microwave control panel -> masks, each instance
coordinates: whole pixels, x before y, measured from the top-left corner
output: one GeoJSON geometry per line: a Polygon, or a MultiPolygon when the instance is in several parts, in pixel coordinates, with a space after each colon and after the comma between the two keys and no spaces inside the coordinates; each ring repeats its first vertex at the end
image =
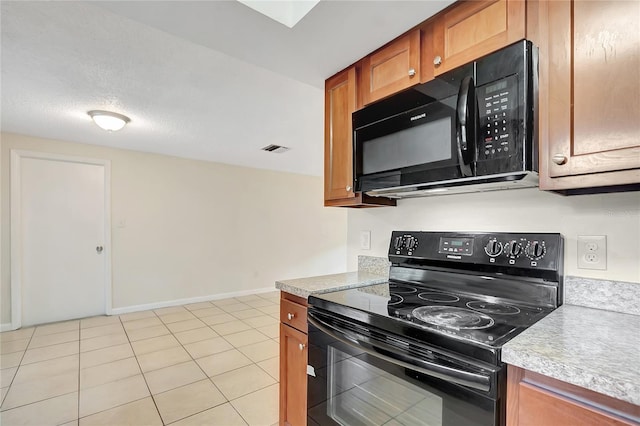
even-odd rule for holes
{"type": "Polygon", "coordinates": [[[518,96],[517,80],[516,76],[511,76],[477,88],[477,95],[480,113],[481,135],[480,144],[478,148],[478,159],[482,160],[506,157],[512,154],[516,146],[516,138],[518,134],[518,126],[519,120],[517,114],[519,101],[518,96]]]}

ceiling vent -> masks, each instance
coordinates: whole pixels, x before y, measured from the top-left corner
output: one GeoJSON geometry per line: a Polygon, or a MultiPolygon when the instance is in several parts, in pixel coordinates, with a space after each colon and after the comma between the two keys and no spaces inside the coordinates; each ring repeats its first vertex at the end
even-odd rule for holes
{"type": "Polygon", "coordinates": [[[289,150],[290,150],[290,148],[282,146],[272,144],[261,148],[261,150],[269,152],[278,153],[283,153],[289,150]]]}

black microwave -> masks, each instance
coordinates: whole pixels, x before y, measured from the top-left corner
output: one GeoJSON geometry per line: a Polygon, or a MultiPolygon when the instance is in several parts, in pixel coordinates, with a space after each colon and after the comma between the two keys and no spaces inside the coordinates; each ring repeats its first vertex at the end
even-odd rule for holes
{"type": "Polygon", "coordinates": [[[537,50],[530,41],[523,40],[437,77],[433,80],[413,87],[353,113],[354,169],[355,188],[370,195],[398,198],[436,194],[444,192],[468,192],[538,186],[538,149],[535,131],[535,115],[537,100],[537,50]]]}

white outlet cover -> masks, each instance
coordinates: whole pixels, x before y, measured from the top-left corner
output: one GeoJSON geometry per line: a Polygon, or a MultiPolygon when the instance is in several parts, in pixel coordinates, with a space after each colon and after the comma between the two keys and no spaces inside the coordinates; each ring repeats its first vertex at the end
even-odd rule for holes
{"type": "Polygon", "coordinates": [[[582,269],[605,270],[607,269],[607,247],[606,236],[577,236],[577,260],[578,268],[582,269]]]}

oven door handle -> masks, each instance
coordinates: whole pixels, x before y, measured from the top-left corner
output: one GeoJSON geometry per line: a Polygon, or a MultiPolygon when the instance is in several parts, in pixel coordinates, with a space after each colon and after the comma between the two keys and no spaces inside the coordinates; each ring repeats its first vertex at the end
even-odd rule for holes
{"type": "Polygon", "coordinates": [[[314,314],[308,313],[308,321],[319,330],[333,338],[351,346],[356,344],[359,349],[368,354],[398,366],[412,370],[428,376],[433,377],[464,386],[486,392],[490,391],[490,376],[479,374],[440,365],[428,361],[420,360],[402,353],[392,346],[375,339],[375,343],[367,343],[349,335],[340,329],[312,316],[314,314]],[[413,363],[405,362],[396,358],[385,355],[374,350],[376,347],[388,352],[397,356],[410,359],[413,363]],[[372,348],[366,347],[370,345],[372,348]]]}

